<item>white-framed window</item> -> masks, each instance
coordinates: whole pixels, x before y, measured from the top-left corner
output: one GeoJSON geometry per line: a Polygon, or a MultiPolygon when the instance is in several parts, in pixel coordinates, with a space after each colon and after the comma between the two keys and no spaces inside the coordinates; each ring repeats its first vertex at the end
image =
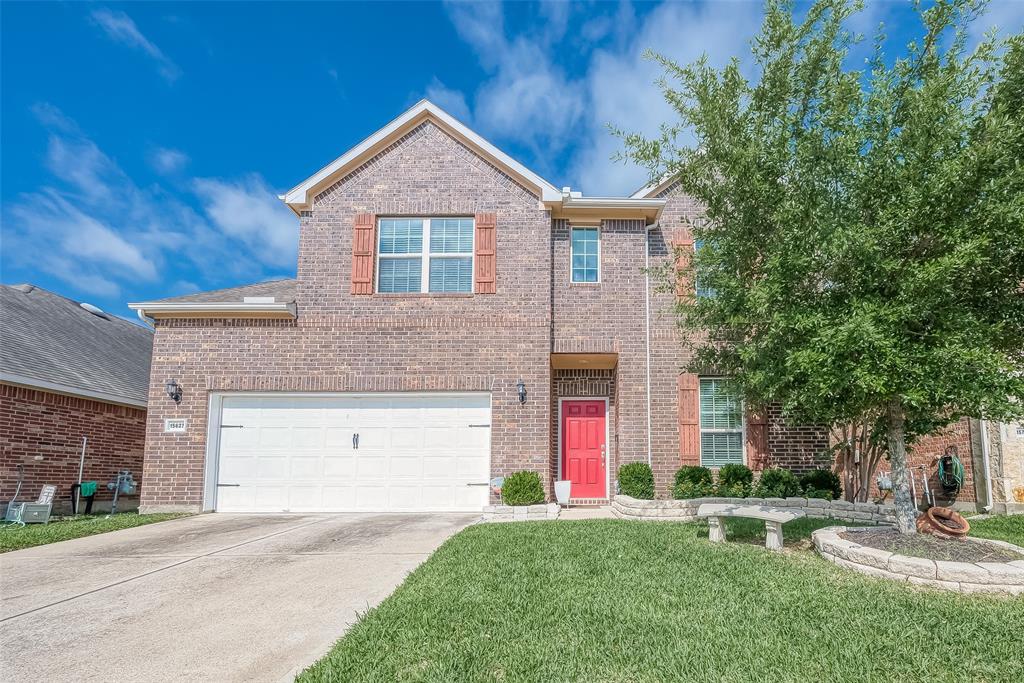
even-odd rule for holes
{"type": "Polygon", "coordinates": [[[700,378],[699,383],[700,417],[700,441],[701,465],[708,467],[719,467],[731,463],[744,464],[743,414],[741,402],[721,378],[700,378]]]}
{"type": "Polygon", "coordinates": [[[377,291],[384,293],[438,293],[449,292],[472,293],[473,286],[474,218],[446,217],[442,218],[380,218],[378,223],[377,274],[377,291]]]}
{"type": "MultiPolygon", "coordinates": [[[[695,293],[698,298],[712,298],[716,296],[716,291],[708,286],[706,283],[706,278],[701,278],[699,274],[697,274],[695,280],[695,293]]],[[[694,240],[694,252],[695,254],[702,248],[703,244],[702,240],[694,240]]]]}
{"type": "Polygon", "coordinates": [[[600,281],[600,235],[598,227],[572,227],[570,243],[571,257],[571,283],[596,283],[600,281]]]}

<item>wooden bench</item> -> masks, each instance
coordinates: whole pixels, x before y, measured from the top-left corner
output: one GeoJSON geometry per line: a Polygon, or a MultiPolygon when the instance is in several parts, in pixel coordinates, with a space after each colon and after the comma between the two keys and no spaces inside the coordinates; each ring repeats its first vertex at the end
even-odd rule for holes
{"type": "Polygon", "coordinates": [[[781,550],[783,546],[782,524],[805,516],[804,511],[790,508],[781,508],[759,505],[713,504],[701,504],[698,509],[697,516],[703,518],[708,518],[709,524],[709,541],[714,542],[726,542],[726,536],[722,518],[727,517],[738,517],[759,519],[764,521],[766,526],[766,548],[770,550],[781,550]]]}

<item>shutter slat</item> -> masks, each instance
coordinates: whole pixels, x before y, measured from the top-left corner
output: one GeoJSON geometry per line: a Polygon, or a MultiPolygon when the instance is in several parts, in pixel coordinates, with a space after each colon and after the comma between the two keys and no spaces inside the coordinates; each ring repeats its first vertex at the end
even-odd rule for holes
{"type": "Polygon", "coordinates": [[[374,288],[374,277],[376,250],[376,218],[374,214],[366,213],[360,213],[355,216],[353,224],[351,290],[352,295],[372,295],[374,288]]]}
{"type": "Polygon", "coordinates": [[[674,239],[672,242],[676,271],[676,294],[677,298],[683,298],[693,296],[694,292],[693,282],[688,278],[680,278],[679,272],[688,267],[694,250],[694,240],[690,236],[674,239]]]}
{"type": "Polygon", "coordinates": [[[746,448],[748,462],[753,469],[763,469],[769,465],[768,432],[767,415],[765,410],[748,410],[746,414],[746,448]]]}
{"type": "Polygon", "coordinates": [[[678,393],[678,412],[680,460],[683,465],[700,465],[700,432],[699,417],[700,411],[699,388],[699,377],[695,374],[680,374],[677,381],[678,393]]]}
{"type": "Polygon", "coordinates": [[[475,217],[475,270],[474,277],[475,285],[474,289],[477,294],[496,294],[496,213],[477,213],[475,217]]]}

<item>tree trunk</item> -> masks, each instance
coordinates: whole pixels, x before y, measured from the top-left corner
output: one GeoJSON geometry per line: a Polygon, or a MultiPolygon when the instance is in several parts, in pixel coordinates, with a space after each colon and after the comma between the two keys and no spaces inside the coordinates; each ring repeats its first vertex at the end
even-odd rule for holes
{"type": "Polygon", "coordinates": [[[904,534],[916,533],[917,508],[911,493],[911,474],[907,466],[905,430],[905,418],[902,406],[898,401],[893,401],[888,407],[888,448],[892,470],[891,474],[893,487],[896,524],[899,531],[904,534]]]}

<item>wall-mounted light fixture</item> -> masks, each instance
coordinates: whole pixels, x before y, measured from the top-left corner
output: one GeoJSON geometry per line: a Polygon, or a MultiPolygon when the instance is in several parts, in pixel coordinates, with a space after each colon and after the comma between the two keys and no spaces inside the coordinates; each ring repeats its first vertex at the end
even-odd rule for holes
{"type": "Polygon", "coordinates": [[[182,388],[174,379],[170,379],[166,382],[165,389],[168,396],[176,403],[180,403],[182,395],[182,388]]]}
{"type": "Polygon", "coordinates": [[[521,378],[516,385],[517,390],[520,403],[525,404],[527,397],[526,386],[521,378]]]}

